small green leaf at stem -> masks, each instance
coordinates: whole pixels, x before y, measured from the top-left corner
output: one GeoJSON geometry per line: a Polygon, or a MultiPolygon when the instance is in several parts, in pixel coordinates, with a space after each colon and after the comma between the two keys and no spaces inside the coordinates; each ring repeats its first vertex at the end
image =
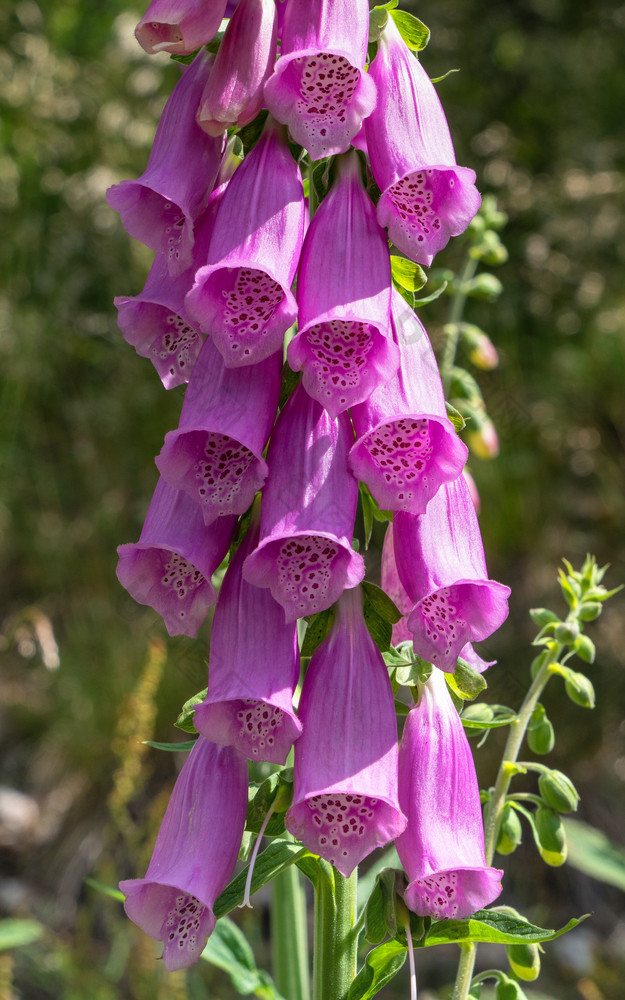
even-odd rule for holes
{"type": "Polygon", "coordinates": [[[391,10],[391,15],[407,47],[416,52],[423,50],[428,44],[430,36],[430,32],[426,25],[413,15],[408,12],[401,10],[391,10]]]}
{"type": "MultiPolygon", "coordinates": [[[[275,840],[260,854],[256,860],[250,891],[254,893],[268,882],[277,874],[298,860],[307,856],[312,857],[306,849],[296,842],[284,840],[275,840]]],[[[243,902],[247,872],[246,867],[233,879],[216,900],[213,911],[217,918],[224,916],[243,902]]]]}
{"type": "Polygon", "coordinates": [[[194,738],[193,740],[176,742],[161,742],[148,740],[143,742],[143,744],[159,750],[170,752],[188,752],[192,749],[196,742],[194,738]]]}
{"type": "Polygon", "coordinates": [[[241,995],[254,995],[265,1000],[284,1000],[276,989],[270,976],[265,972],[257,968],[252,950],[244,935],[234,922],[223,916],[217,923],[202,953],[202,959],[222,969],[227,973],[236,992],[241,995]]]}
{"type": "Polygon", "coordinates": [[[456,668],[453,674],[446,673],[445,678],[450,689],[460,698],[464,701],[468,700],[472,701],[483,691],[487,688],[487,683],[482,674],[475,670],[471,665],[461,658],[459,658],[456,665],[456,668]]]}
{"type": "Polygon", "coordinates": [[[560,930],[550,930],[539,927],[522,918],[495,909],[479,910],[471,917],[464,920],[446,920],[433,922],[424,943],[425,946],[452,943],[485,942],[505,944],[543,942],[553,940],[573,929],[590,915],[586,914],[579,918],[573,918],[560,930]]]}
{"type": "Polygon", "coordinates": [[[193,696],[185,702],[179,715],[175,723],[176,727],[188,733],[196,733],[197,731],[193,723],[193,719],[195,707],[205,699],[207,694],[207,687],[193,696]]]}
{"type": "Polygon", "coordinates": [[[394,283],[402,288],[412,292],[418,291],[427,283],[427,275],[419,265],[406,258],[395,255],[391,255],[390,259],[391,263],[391,272],[394,283]]]}
{"type": "Polygon", "coordinates": [[[370,1000],[394,977],[404,964],[407,954],[407,947],[394,940],[380,945],[370,951],[365,960],[365,965],[358,973],[349,990],[347,1000],[370,1000]]]}

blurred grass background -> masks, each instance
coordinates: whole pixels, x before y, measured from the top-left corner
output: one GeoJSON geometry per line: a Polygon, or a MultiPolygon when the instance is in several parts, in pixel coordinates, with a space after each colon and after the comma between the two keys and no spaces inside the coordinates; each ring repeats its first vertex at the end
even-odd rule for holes
{"type": "MultiPolygon", "coordinates": [[[[180,412],[181,391],[164,392],[152,367],[125,344],[116,325],[113,295],[138,293],[147,273],[151,253],[128,238],[103,198],[108,185],[143,171],[160,111],[177,75],[166,57],[146,57],[131,35],[139,13],[118,0],[20,0],[0,8],[1,147],[0,434],[0,658],[0,917],[35,918],[45,926],[43,937],[21,949],[0,953],[0,999],[231,998],[228,980],[208,967],[170,976],[155,959],[160,949],[125,920],[120,905],[84,884],[90,875],[109,885],[142,872],[176,772],[173,758],[141,747],[141,739],[175,739],[171,723],[181,702],[205,684],[206,627],[198,642],[168,638],[156,614],[133,603],[115,581],[116,545],[137,538],[157,474],[151,460],[180,412]]],[[[523,694],[533,632],[527,607],[545,604],[561,610],[555,570],[563,554],[578,566],[587,550],[611,565],[607,586],[625,581],[625,255],[624,210],[625,4],[603,0],[584,6],[572,0],[437,0],[408,5],[433,31],[423,62],[432,77],[462,67],[439,85],[461,163],[475,167],[481,191],[493,193],[510,220],[502,235],[511,257],[497,272],[506,289],[496,306],[471,301],[464,317],[486,329],[500,352],[500,368],[478,377],[502,444],[498,460],[470,462],[482,496],[482,526],[491,576],[512,586],[511,618],[487,647],[500,664],[489,676],[491,700],[517,705],[523,694]]],[[[526,845],[508,860],[505,899],[547,927],[593,909],[594,919],[550,949],[534,995],[567,1000],[622,1000],[625,971],[625,919],[622,893],[568,867],[547,870],[526,845]]],[[[591,673],[599,703],[592,713],[571,704],[556,686],[544,699],[559,736],[549,762],[570,772],[583,796],[579,815],[622,844],[625,821],[625,700],[623,599],[615,598],[591,632],[600,652],[591,673]]],[[[454,973],[454,952],[434,949],[421,973],[423,990],[442,997],[454,973]]],[[[268,929],[263,901],[240,920],[266,962],[268,929]]],[[[494,735],[477,756],[482,782],[491,781],[502,741],[494,735]]],[[[450,305],[444,296],[421,313],[436,343],[450,305]]],[[[458,267],[463,248],[456,244],[437,258],[437,265],[458,267]]]]}

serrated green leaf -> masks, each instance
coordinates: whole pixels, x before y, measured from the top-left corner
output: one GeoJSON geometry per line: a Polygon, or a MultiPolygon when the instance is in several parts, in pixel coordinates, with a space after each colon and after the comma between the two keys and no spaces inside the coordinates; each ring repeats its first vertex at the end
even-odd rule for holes
{"type": "Polygon", "coordinates": [[[176,727],[188,733],[197,733],[193,721],[195,707],[205,699],[207,694],[207,687],[193,696],[185,702],[179,715],[175,723],[176,727]]]}
{"type": "Polygon", "coordinates": [[[236,992],[241,995],[253,994],[266,1000],[284,1000],[275,987],[269,975],[256,967],[253,953],[244,935],[234,922],[223,916],[218,922],[202,953],[202,959],[222,969],[227,973],[236,992]]]}
{"type": "Polygon", "coordinates": [[[625,892],[625,850],[611,841],[606,834],[590,825],[574,819],[567,818],[563,821],[569,849],[567,862],[578,870],[597,880],[617,887],[625,892]]]}
{"type": "Polygon", "coordinates": [[[419,265],[409,259],[395,255],[390,256],[392,278],[396,285],[409,291],[414,292],[419,291],[427,283],[427,275],[419,265]]]}
{"type": "Polygon", "coordinates": [[[545,929],[533,924],[526,920],[494,909],[477,911],[471,918],[463,920],[445,920],[433,922],[424,943],[427,947],[441,944],[477,942],[507,944],[552,941],[573,929],[585,920],[590,914],[571,919],[565,926],[558,930],[545,929]]]}
{"type": "Polygon", "coordinates": [[[405,43],[412,51],[417,52],[422,50],[427,46],[430,36],[430,32],[426,25],[412,14],[402,10],[391,10],[391,15],[405,43]]]}
{"type": "Polygon", "coordinates": [[[396,974],[403,965],[407,954],[406,946],[394,940],[380,945],[370,951],[366,957],[364,967],[359,971],[348,992],[348,1000],[371,1000],[396,974]]]}
{"type": "Polygon", "coordinates": [[[159,750],[171,752],[176,752],[180,751],[185,752],[192,750],[196,742],[195,738],[194,740],[168,743],[169,742],[148,741],[143,741],[143,744],[159,750]]]}
{"type": "Polygon", "coordinates": [[[462,414],[450,403],[446,400],[446,409],[447,415],[457,432],[461,431],[466,427],[466,422],[462,414]]]}
{"type": "MultiPolygon", "coordinates": [[[[275,840],[257,857],[252,880],[251,892],[255,892],[286,868],[295,863],[297,859],[312,855],[297,842],[282,840],[275,840]]],[[[216,900],[213,910],[216,918],[222,917],[241,904],[244,897],[244,892],[248,869],[246,867],[233,879],[216,900]]]]}
{"type": "Polygon", "coordinates": [[[308,619],[300,654],[304,657],[311,657],[316,649],[329,633],[334,617],[334,605],[329,608],[313,615],[308,619]]]}
{"type": "Polygon", "coordinates": [[[477,671],[467,662],[459,657],[454,673],[445,673],[445,679],[450,689],[463,701],[469,700],[473,700],[482,692],[487,688],[487,683],[482,674],[477,671]]]}
{"type": "Polygon", "coordinates": [[[12,918],[0,920],[0,951],[25,946],[30,944],[39,939],[44,933],[45,929],[43,925],[37,921],[32,919],[24,919],[12,918]]]}

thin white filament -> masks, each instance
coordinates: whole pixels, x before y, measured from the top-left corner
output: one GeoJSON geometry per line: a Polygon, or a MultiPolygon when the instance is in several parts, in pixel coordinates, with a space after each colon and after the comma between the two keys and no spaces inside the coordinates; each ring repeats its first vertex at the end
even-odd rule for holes
{"type": "Polygon", "coordinates": [[[410,1000],[417,1000],[417,986],[416,971],[412,938],[409,919],[404,924],[404,928],[406,933],[408,948],[408,953],[410,973],[410,1000]]]}
{"type": "Polygon", "coordinates": [[[245,886],[243,902],[239,904],[239,908],[247,907],[252,908],[250,900],[253,871],[261,842],[266,828],[270,818],[274,811],[275,805],[275,800],[270,807],[263,822],[255,843],[250,860],[245,886]]]}

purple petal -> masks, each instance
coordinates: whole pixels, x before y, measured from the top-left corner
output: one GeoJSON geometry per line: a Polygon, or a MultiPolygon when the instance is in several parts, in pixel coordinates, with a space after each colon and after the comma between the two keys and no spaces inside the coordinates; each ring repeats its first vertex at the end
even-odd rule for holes
{"type": "Polygon", "coordinates": [[[397,850],[410,881],[404,896],[406,904],[418,914],[435,918],[464,918],[492,902],[500,893],[503,872],[486,866],[479,790],[471,751],[461,722],[451,700],[443,674],[435,670],[421,690],[418,705],[411,710],[405,724],[399,752],[399,802],[408,819],[407,828],[396,841],[397,850]]]}
{"type": "Polygon", "coordinates": [[[222,518],[211,530],[204,527],[200,509],[185,494],[170,487],[163,479],[159,479],[145,521],[139,542],[118,546],[119,561],[116,573],[120,583],[138,603],[150,606],[162,616],[169,634],[195,636],[217,597],[210,579],[226,553],[234,531],[236,518],[222,518]]]}
{"type": "Polygon", "coordinates": [[[435,358],[426,331],[413,311],[398,292],[393,293],[393,334],[401,355],[401,363],[396,375],[388,382],[376,388],[367,400],[352,408],[351,415],[358,440],[350,452],[350,467],[358,479],[366,483],[381,508],[421,514],[442,483],[455,479],[462,471],[468,452],[446,415],[442,386],[435,358]]]}
{"type": "Polygon", "coordinates": [[[206,135],[194,120],[202,90],[210,69],[212,58],[203,50],[185,70],[169,99],[161,116],[146,170],[139,180],[127,180],[107,190],[107,203],[120,213],[122,222],[129,234],[165,256],[170,273],[179,274],[191,265],[194,239],[194,223],[206,208],[220,165],[224,148],[224,138],[216,139],[206,135]]]}
{"type": "Polygon", "coordinates": [[[304,370],[303,383],[308,393],[334,416],[368,397],[375,388],[393,377],[399,365],[399,349],[392,339],[390,314],[391,280],[387,241],[376,220],[374,207],[362,185],[359,158],[354,154],[340,159],[337,179],[312,220],[303,246],[298,275],[299,332],[288,346],[287,360],[294,370],[304,370]],[[342,233],[339,247],[336,240],[336,232],[342,233]]]}
{"type": "Polygon", "coordinates": [[[227,369],[211,339],[207,338],[197,361],[185,398],[178,429],[168,433],[156,463],[162,475],[173,486],[186,492],[201,508],[205,524],[211,524],[216,518],[243,513],[250,505],[256,492],[262,487],[268,472],[263,453],[278,407],[282,358],[278,353],[258,364],[238,370],[227,369]]]}
{"type": "Polygon", "coordinates": [[[259,528],[253,521],[244,540],[236,551],[223,581],[212,625],[207,696],[204,702],[195,709],[194,724],[203,735],[217,743],[231,745],[251,759],[284,764],[294,740],[299,737],[302,727],[293,710],[293,693],[299,679],[300,666],[296,624],[285,624],[283,611],[268,591],[251,585],[242,578],[241,571],[244,560],[257,544],[259,528]]]}
{"type": "Polygon", "coordinates": [[[314,653],[306,674],[299,709],[303,732],[295,747],[293,803],[286,815],[287,829],[311,850],[327,860],[346,876],[371,851],[393,839],[404,829],[405,820],[397,801],[397,734],[392,690],[382,657],[367,629],[362,613],[362,596],[359,588],[344,593],[338,604],[330,633],[314,653]]]}
{"type": "Polygon", "coordinates": [[[357,500],[357,485],[347,468],[347,453],[353,437],[349,420],[345,414],[334,421],[321,406],[308,396],[302,386],[298,386],[281,412],[272,435],[268,455],[269,474],[261,505],[260,545],[245,561],[244,578],[257,586],[270,588],[272,595],[284,609],[287,622],[326,608],[336,601],[345,588],[355,587],[365,574],[362,557],[351,548],[357,500]]]}
{"type": "Polygon", "coordinates": [[[212,40],[218,30],[226,8],[226,0],[152,0],[135,30],[135,36],[144,50],[150,54],[162,51],[178,54],[189,54],[212,40]]]}
{"type": "Polygon", "coordinates": [[[229,747],[219,747],[200,737],[187,759],[177,780],[161,826],[145,878],[122,881],[119,887],[126,896],[124,907],[128,917],[149,935],[164,942],[163,959],[169,972],[188,967],[198,960],[215,925],[215,918],[212,909],[216,898],[225,887],[233,873],[242,837],[246,817],[248,773],[245,759],[229,747]]]}

